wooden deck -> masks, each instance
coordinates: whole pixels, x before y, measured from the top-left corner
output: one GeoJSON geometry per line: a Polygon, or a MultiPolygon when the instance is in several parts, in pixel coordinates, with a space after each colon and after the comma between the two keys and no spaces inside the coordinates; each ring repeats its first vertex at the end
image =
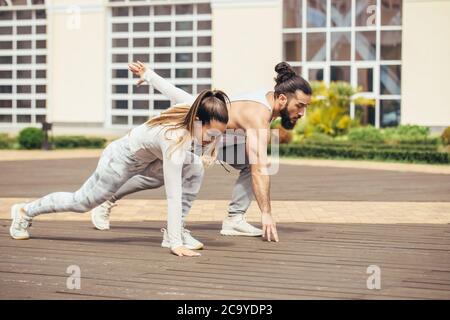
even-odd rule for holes
{"type": "Polygon", "coordinates": [[[207,245],[200,258],[180,258],[172,255],[160,247],[162,222],[130,222],[114,223],[113,229],[107,232],[93,230],[88,222],[35,221],[31,230],[33,238],[27,241],[11,240],[8,233],[9,221],[0,219],[0,299],[227,299],[450,299],[450,225],[385,225],[296,223],[279,225],[281,243],[265,243],[259,238],[223,237],[218,234],[220,223],[194,223],[191,228],[196,236],[207,245]],[[81,290],[69,290],[66,286],[67,277],[66,270],[69,265],[78,265],[81,269],[81,290]],[[370,264],[381,267],[381,290],[369,290],[366,286],[368,275],[365,271],[370,264]]]}

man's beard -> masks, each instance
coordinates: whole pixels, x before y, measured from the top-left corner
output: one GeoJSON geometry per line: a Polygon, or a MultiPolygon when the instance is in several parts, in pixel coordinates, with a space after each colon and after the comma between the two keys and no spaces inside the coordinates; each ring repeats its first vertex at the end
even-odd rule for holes
{"type": "Polygon", "coordinates": [[[295,127],[296,123],[292,123],[287,110],[287,107],[284,107],[286,108],[280,110],[281,122],[282,127],[287,130],[291,130],[295,127]]]}

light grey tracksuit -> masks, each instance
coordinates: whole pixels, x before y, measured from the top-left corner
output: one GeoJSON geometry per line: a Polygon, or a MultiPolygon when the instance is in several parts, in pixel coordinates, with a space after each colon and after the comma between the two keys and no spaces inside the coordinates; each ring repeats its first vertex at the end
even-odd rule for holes
{"type": "MultiPolygon", "coordinates": [[[[245,144],[240,144],[238,145],[230,145],[219,148],[218,156],[218,160],[226,162],[235,169],[240,171],[239,175],[232,192],[232,198],[228,208],[229,214],[244,214],[249,207],[253,198],[251,171],[247,160],[241,164],[236,161],[229,161],[232,159],[226,159],[227,150],[235,147],[234,154],[238,154],[238,152],[246,152],[241,148],[245,148],[245,144]]],[[[150,172],[146,172],[134,176],[127,181],[109,200],[114,202],[128,195],[142,190],[158,188],[162,185],[159,179],[154,177],[158,175],[162,177],[162,166],[154,170],[161,170],[156,173],[154,171],[150,172]]],[[[184,210],[185,207],[190,208],[195,198],[188,195],[183,197],[183,219],[188,212],[188,210],[184,210]]]]}
{"type": "Polygon", "coordinates": [[[77,192],[58,192],[47,195],[25,205],[25,210],[28,216],[34,217],[40,214],[71,211],[83,213],[92,209],[109,199],[131,178],[135,176],[145,176],[153,188],[165,184],[168,206],[168,235],[172,248],[182,245],[181,234],[183,219],[188,212],[200,188],[204,172],[203,165],[198,157],[188,152],[188,146],[181,146],[171,157],[170,149],[171,143],[164,138],[164,129],[154,128],[150,129],[144,124],[132,130],[131,134],[115,141],[108,145],[102,154],[95,172],[87,180],[77,192]]]}

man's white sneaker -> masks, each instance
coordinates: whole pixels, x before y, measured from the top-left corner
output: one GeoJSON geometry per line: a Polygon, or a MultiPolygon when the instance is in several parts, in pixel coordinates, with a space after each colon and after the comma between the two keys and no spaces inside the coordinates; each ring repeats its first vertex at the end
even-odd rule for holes
{"type": "Polygon", "coordinates": [[[31,225],[32,218],[26,216],[24,210],[23,212],[24,203],[20,204],[16,204],[12,206],[11,211],[11,217],[12,221],[10,229],[10,234],[13,239],[20,240],[25,240],[30,238],[28,231],[28,229],[31,225]]]}
{"type": "Polygon", "coordinates": [[[226,236],[244,236],[257,237],[262,236],[263,233],[262,230],[251,225],[246,221],[243,214],[237,214],[227,218],[223,222],[222,229],[219,234],[226,236]]]}
{"type": "MultiPolygon", "coordinates": [[[[199,241],[192,236],[190,231],[184,228],[183,227],[182,236],[183,246],[191,250],[199,250],[203,249],[204,245],[199,241]]],[[[163,232],[163,240],[161,246],[165,248],[170,248],[170,243],[168,239],[167,229],[163,228],[162,227],[161,232],[163,232]]]]}
{"type": "Polygon", "coordinates": [[[91,220],[95,228],[99,230],[109,230],[110,228],[110,215],[111,209],[117,205],[117,204],[109,201],[105,201],[104,203],[99,206],[98,206],[91,211],[91,220]]]}

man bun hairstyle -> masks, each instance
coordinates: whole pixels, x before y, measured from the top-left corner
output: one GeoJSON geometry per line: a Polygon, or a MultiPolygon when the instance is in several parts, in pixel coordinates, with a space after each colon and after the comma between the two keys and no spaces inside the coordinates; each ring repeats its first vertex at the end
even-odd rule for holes
{"type": "Polygon", "coordinates": [[[280,62],[275,66],[275,70],[277,75],[274,79],[276,83],[274,90],[276,99],[280,94],[288,95],[289,94],[295,94],[296,90],[300,90],[307,95],[312,95],[312,90],[310,84],[306,80],[296,73],[290,65],[286,62],[280,62]]]}

